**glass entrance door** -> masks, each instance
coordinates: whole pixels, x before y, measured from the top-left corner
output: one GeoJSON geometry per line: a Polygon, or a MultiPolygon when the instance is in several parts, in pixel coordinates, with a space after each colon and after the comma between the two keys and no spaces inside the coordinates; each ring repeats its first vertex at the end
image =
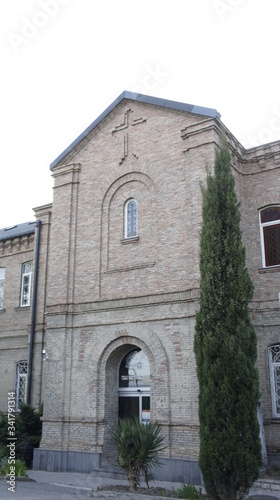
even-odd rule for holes
{"type": "Polygon", "coordinates": [[[134,393],[120,392],[119,395],[119,418],[139,418],[139,421],[146,424],[150,421],[150,398],[149,391],[144,391],[140,393],[138,392],[134,393]]]}
{"type": "Polygon", "coordinates": [[[139,349],[135,349],[129,352],[122,360],[119,370],[119,418],[139,418],[139,421],[143,423],[148,423],[150,420],[150,368],[148,359],[144,352],[139,349]]]}
{"type": "Polygon", "coordinates": [[[119,418],[130,418],[134,419],[135,417],[139,419],[139,397],[135,396],[131,396],[129,397],[125,396],[121,397],[120,395],[119,400],[119,418]]]}

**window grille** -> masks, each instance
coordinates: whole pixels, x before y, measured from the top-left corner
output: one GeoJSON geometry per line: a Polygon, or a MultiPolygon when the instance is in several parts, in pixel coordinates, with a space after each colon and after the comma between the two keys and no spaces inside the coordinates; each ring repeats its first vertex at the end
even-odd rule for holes
{"type": "Polygon", "coordinates": [[[16,364],[15,385],[16,410],[17,412],[19,409],[19,405],[26,402],[27,386],[27,377],[28,367],[26,359],[21,361],[17,363],[16,364]]]}
{"type": "Polygon", "coordinates": [[[280,345],[270,346],[269,351],[270,377],[271,381],[271,388],[272,406],[273,416],[280,418],[280,345]]]}

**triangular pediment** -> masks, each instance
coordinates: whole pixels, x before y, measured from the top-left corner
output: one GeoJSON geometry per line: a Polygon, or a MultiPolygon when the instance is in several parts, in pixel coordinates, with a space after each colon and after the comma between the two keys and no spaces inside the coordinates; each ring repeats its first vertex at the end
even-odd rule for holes
{"type": "Polygon", "coordinates": [[[138,102],[140,103],[152,105],[176,111],[213,118],[220,118],[220,113],[218,113],[216,109],[199,106],[175,101],[150,96],[126,91],[124,91],[119,97],[108,106],[75,140],[51,163],[50,168],[51,170],[59,164],[70,155],[71,157],[71,152],[76,149],[81,142],[97,127],[101,124],[101,123],[121,102],[125,100],[138,102]]]}

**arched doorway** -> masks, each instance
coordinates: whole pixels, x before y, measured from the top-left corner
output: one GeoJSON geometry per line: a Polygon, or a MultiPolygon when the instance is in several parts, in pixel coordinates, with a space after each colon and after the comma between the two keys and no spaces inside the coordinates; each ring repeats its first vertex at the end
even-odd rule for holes
{"type": "Polygon", "coordinates": [[[119,418],[139,418],[140,422],[147,423],[150,421],[150,366],[147,355],[139,348],[134,348],[124,356],[119,367],[118,387],[119,403],[119,418]]]}

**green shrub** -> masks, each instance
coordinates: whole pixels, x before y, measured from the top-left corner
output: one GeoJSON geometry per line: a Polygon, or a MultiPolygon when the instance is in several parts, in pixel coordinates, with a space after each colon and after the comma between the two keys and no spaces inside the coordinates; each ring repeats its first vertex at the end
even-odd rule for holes
{"type": "Polygon", "coordinates": [[[196,488],[193,484],[187,484],[189,485],[184,484],[183,483],[181,488],[177,490],[177,493],[180,498],[187,499],[191,500],[200,499],[202,495],[202,491],[201,487],[198,491],[196,488]]]}
{"type": "MultiPolygon", "coordinates": [[[[42,431],[42,425],[41,418],[43,411],[43,406],[41,405],[37,410],[26,404],[22,403],[20,406],[20,412],[15,414],[15,422],[14,420],[16,443],[16,458],[20,458],[20,449],[24,444],[28,442],[34,447],[38,447],[40,442],[42,431]]],[[[8,455],[7,445],[8,431],[8,418],[4,413],[0,412],[0,459],[8,455]]]]}
{"type": "Polygon", "coordinates": [[[7,443],[8,422],[8,418],[4,413],[0,412],[0,446],[6,447],[7,443]]]}
{"type": "Polygon", "coordinates": [[[18,450],[25,442],[29,442],[33,447],[39,447],[42,431],[42,424],[41,417],[43,413],[43,407],[41,404],[37,411],[29,405],[22,403],[20,406],[20,412],[17,417],[16,426],[16,433],[18,441],[18,450]]]}
{"type": "Polygon", "coordinates": [[[5,458],[8,454],[7,446],[6,446],[1,443],[0,444],[0,463],[4,457],[5,458]]]}
{"type": "Polygon", "coordinates": [[[192,484],[182,484],[182,487],[177,489],[173,487],[169,490],[165,489],[162,489],[160,493],[162,497],[168,497],[192,500],[202,499],[203,498],[202,493],[202,489],[200,486],[199,490],[192,484]]]}
{"type": "Polygon", "coordinates": [[[17,459],[13,463],[9,463],[9,459],[10,458],[6,457],[5,458],[1,460],[1,462],[0,471],[3,476],[8,476],[11,472],[11,467],[15,467],[15,468],[14,472],[16,477],[17,476],[26,477],[27,475],[26,473],[27,469],[24,461],[17,459]]]}

